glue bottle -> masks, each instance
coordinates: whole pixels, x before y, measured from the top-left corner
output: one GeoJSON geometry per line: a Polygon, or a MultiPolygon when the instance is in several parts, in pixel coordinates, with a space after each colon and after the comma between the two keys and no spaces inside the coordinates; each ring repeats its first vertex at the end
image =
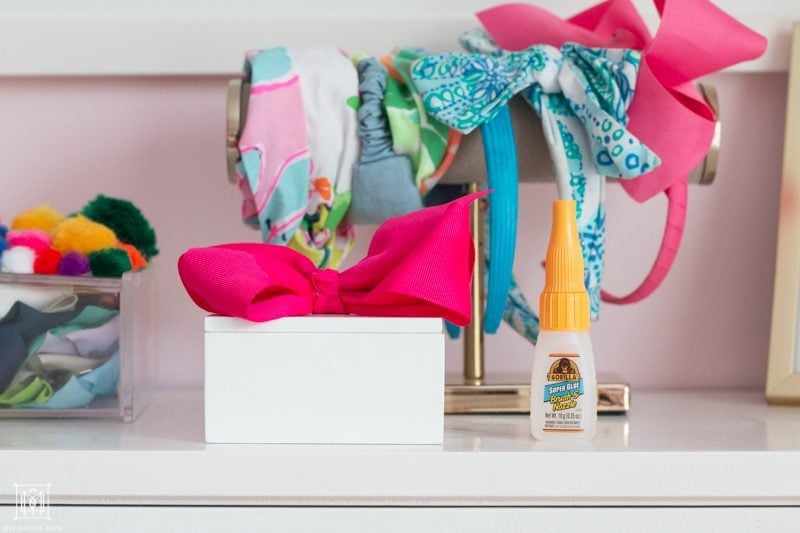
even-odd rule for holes
{"type": "Polygon", "coordinates": [[[590,303],[584,283],[584,264],[577,230],[575,201],[570,200],[553,201],[553,212],[551,234],[546,256],[544,289],[540,297],[540,332],[534,354],[531,389],[531,421],[532,435],[537,439],[545,441],[579,441],[591,439],[595,435],[597,416],[597,399],[594,357],[589,334],[590,303]]]}

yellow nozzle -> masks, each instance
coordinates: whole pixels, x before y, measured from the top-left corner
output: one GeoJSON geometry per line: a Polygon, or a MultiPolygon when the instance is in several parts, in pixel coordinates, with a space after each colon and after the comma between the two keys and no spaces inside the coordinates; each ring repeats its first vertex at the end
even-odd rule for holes
{"type": "Polygon", "coordinates": [[[584,264],[577,229],[575,201],[570,200],[555,200],[553,204],[553,213],[551,233],[546,256],[545,273],[545,286],[540,298],[540,312],[541,330],[582,331],[589,329],[589,314],[590,310],[589,299],[584,283],[584,264]]]}

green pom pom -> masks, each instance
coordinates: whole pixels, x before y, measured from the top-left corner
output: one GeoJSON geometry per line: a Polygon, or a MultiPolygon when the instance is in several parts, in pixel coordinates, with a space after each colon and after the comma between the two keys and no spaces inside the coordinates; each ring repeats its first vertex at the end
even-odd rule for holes
{"type": "Polygon", "coordinates": [[[82,214],[94,221],[105,225],[114,231],[121,242],[135,246],[148,260],[159,253],[156,244],[156,236],[155,231],[139,209],[131,201],[99,195],[95,199],[89,202],[82,210],[82,214]]]}
{"type": "Polygon", "coordinates": [[[109,248],[88,254],[90,270],[93,276],[119,278],[126,272],[132,270],[132,265],[128,253],[124,250],[117,248],[109,248]]]}

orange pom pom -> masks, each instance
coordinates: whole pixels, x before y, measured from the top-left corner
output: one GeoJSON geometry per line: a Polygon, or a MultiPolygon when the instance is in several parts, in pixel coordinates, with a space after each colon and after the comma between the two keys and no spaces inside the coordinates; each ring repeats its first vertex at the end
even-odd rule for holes
{"type": "Polygon", "coordinates": [[[141,253],[135,246],[128,244],[123,243],[119,243],[118,247],[126,251],[127,252],[131,262],[133,271],[138,271],[143,269],[148,266],[148,262],[141,253]]]}

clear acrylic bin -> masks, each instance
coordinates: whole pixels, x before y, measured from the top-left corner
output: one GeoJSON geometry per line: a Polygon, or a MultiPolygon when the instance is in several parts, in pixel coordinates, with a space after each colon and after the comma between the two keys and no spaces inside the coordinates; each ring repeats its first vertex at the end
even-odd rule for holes
{"type": "Polygon", "coordinates": [[[128,422],[136,419],[141,401],[135,394],[138,384],[149,374],[149,367],[152,363],[154,315],[154,279],[152,268],[134,273],[126,273],[121,279],[0,273],[0,327],[10,328],[0,335],[0,366],[0,418],[83,417],[120,418],[128,422]],[[41,328],[63,319],[63,323],[42,333],[41,328]],[[24,357],[21,367],[16,365],[24,357]],[[6,383],[12,374],[12,383],[6,383]]]}

